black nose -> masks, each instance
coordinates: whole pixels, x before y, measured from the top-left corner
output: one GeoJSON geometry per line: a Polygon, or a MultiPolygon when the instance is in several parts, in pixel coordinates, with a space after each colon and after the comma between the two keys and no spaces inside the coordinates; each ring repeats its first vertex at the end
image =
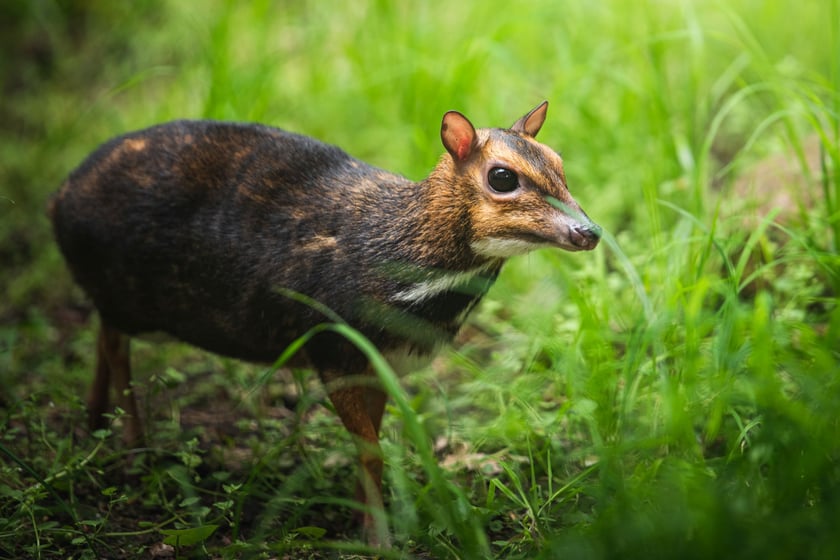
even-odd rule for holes
{"type": "Polygon", "coordinates": [[[601,228],[593,224],[585,226],[583,225],[572,226],[570,229],[570,239],[574,245],[582,249],[587,250],[594,249],[597,245],[601,236],[601,228]]]}

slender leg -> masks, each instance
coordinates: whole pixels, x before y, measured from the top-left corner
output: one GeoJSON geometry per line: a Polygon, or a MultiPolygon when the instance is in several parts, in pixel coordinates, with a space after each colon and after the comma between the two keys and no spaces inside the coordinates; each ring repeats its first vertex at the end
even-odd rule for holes
{"type": "Polygon", "coordinates": [[[111,376],[110,367],[107,355],[107,346],[104,325],[99,332],[97,342],[97,353],[94,382],[91,386],[88,398],[88,418],[89,426],[91,430],[101,429],[106,427],[106,420],[103,415],[108,411],[109,405],[109,396],[111,376]]]}
{"type": "MultiPolygon", "coordinates": [[[[141,445],[143,438],[143,433],[131,382],[130,355],[130,338],[124,334],[103,322],[100,331],[98,348],[99,353],[96,377],[92,391],[92,401],[95,394],[97,406],[103,399],[107,407],[107,381],[113,382],[117,404],[125,411],[123,433],[123,439],[127,446],[141,445]],[[99,372],[103,363],[107,372],[103,382],[99,372]]],[[[97,412],[100,419],[103,410],[97,412]]],[[[97,411],[91,408],[91,414],[97,411]]]]}
{"type": "Polygon", "coordinates": [[[369,387],[368,386],[365,397],[367,409],[377,435],[377,442],[379,433],[387,399],[387,394],[379,388],[369,387]]]}
{"type": "Polygon", "coordinates": [[[390,541],[382,496],[382,478],[383,462],[381,449],[379,443],[378,431],[385,405],[385,394],[380,390],[361,384],[348,384],[345,379],[338,380],[339,387],[330,390],[330,397],[338,414],[348,431],[355,436],[360,462],[359,484],[357,488],[358,498],[365,507],[362,523],[365,538],[371,545],[388,546],[390,541]]]}

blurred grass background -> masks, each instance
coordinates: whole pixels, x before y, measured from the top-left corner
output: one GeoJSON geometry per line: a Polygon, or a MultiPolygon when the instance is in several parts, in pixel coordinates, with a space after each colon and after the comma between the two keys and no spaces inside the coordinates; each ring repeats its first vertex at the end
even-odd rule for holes
{"type": "Polygon", "coordinates": [[[117,442],[85,435],[82,398],[92,370],[95,317],[61,262],[44,213],[46,201],[68,172],[102,141],[125,131],[181,117],[258,121],[315,136],[375,165],[420,180],[442,152],[438,125],[445,110],[460,109],[478,126],[507,126],[545,98],[551,103],[540,140],[563,153],[573,195],[608,235],[594,254],[543,252],[512,260],[453,348],[427,369],[402,380],[411,409],[392,406],[384,430],[388,499],[397,557],[602,558],[835,558],[840,549],[836,520],[840,519],[840,313],[836,300],[840,283],[840,120],[840,2],[541,1],[527,2],[256,2],[147,0],[135,2],[10,0],[0,4],[0,287],[0,366],[3,462],[0,478],[0,551],[10,557],[134,557],[161,543],[166,532],[216,527],[209,535],[185,532],[178,553],[201,557],[288,553],[295,557],[321,557],[365,551],[352,541],[352,464],[339,457],[352,449],[331,415],[314,412],[323,395],[302,376],[291,402],[287,380],[264,386],[262,370],[172,345],[136,345],[136,378],[148,380],[146,410],[160,413],[151,445],[171,461],[135,468],[135,478],[122,479],[127,461],[117,442]],[[230,435],[190,410],[223,416],[226,402],[241,431],[230,435]]]}

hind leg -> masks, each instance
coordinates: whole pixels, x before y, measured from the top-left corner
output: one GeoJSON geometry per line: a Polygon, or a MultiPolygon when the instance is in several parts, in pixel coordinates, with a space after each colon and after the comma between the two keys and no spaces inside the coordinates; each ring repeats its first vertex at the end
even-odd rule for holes
{"type": "Polygon", "coordinates": [[[103,414],[109,411],[108,398],[110,385],[113,384],[117,405],[125,411],[123,434],[123,441],[130,446],[140,445],[144,437],[131,382],[130,357],[130,338],[103,321],[101,325],[97,345],[97,360],[95,378],[89,396],[89,423],[93,429],[104,427],[105,421],[103,414]]]}
{"type": "Polygon", "coordinates": [[[105,329],[104,324],[100,329],[97,340],[97,351],[95,371],[95,376],[88,395],[88,422],[91,430],[107,428],[107,420],[104,415],[109,409],[109,395],[111,379],[111,372],[108,360],[106,338],[104,333],[105,329]]]}

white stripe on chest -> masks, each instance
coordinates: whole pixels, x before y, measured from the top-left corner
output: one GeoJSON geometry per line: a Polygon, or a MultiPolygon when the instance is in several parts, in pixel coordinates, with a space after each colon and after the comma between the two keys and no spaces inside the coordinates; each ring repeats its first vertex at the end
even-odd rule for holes
{"type": "Polygon", "coordinates": [[[436,272],[432,278],[416,282],[412,286],[397,293],[392,297],[393,301],[412,303],[418,303],[429,299],[459,286],[467,286],[471,280],[497,265],[493,260],[481,266],[470,270],[458,272],[436,272]]]}

